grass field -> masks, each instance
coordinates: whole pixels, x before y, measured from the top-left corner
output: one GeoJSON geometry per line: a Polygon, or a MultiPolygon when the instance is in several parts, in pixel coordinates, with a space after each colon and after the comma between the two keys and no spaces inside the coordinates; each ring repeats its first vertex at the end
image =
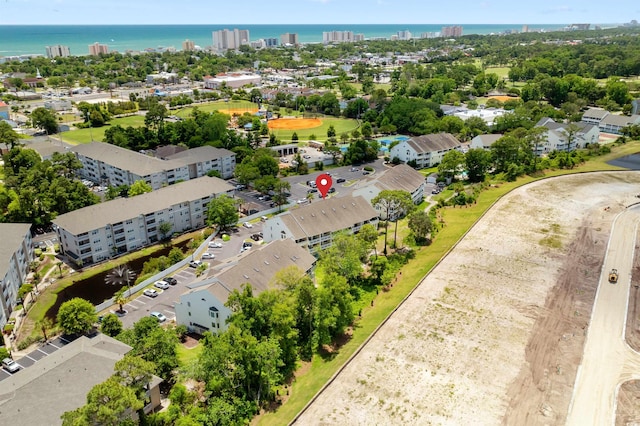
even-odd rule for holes
{"type": "Polygon", "coordinates": [[[103,141],[105,131],[111,126],[119,125],[126,128],[130,126],[135,127],[139,127],[144,125],[144,116],[138,115],[123,117],[110,120],[109,125],[98,128],[79,129],[61,133],[59,136],[65,142],[75,145],[88,143],[92,141],[103,141]]]}
{"type": "Polygon", "coordinates": [[[275,129],[270,131],[280,140],[285,141],[290,141],[294,132],[297,133],[299,140],[309,140],[310,136],[314,135],[314,140],[324,141],[328,139],[327,135],[327,131],[330,125],[334,125],[338,139],[342,133],[349,133],[359,128],[359,124],[356,120],[331,117],[325,117],[321,117],[322,123],[319,127],[315,127],[310,129],[292,130],[277,130],[275,129]]]}
{"type": "MultiPolygon", "coordinates": [[[[249,112],[257,110],[258,106],[257,104],[249,101],[244,101],[230,101],[229,102],[219,101],[196,105],[196,106],[200,111],[209,113],[215,111],[236,113],[240,113],[241,111],[245,111],[249,112]]],[[[184,118],[189,117],[195,106],[190,106],[177,110],[173,110],[171,114],[184,118]]]]}
{"type": "MultiPolygon", "coordinates": [[[[402,268],[401,277],[389,292],[381,292],[375,299],[374,306],[367,306],[363,311],[362,318],[358,319],[354,328],[352,338],[340,348],[339,352],[332,358],[326,359],[316,355],[312,361],[311,367],[293,383],[289,400],[275,412],[262,415],[257,424],[265,425],[289,423],[328,381],[348,360],[367,339],[412,291],[422,279],[452,248],[481,216],[500,198],[515,188],[539,179],[527,175],[514,182],[500,183],[494,187],[481,193],[476,204],[460,209],[450,207],[440,210],[447,226],[442,229],[429,247],[421,247],[417,249],[416,258],[402,268]]],[[[615,148],[614,152],[598,158],[572,170],[559,170],[547,172],[544,177],[550,177],[581,172],[623,169],[611,166],[605,162],[618,157],[640,152],[640,142],[635,141],[615,148]]],[[[398,241],[402,240],[399,232],[398,241]]],[[[392,239],[392,229],[390,235],[392,239]]]]}
{"type": "Polygon", "coordinates": [[[510,67],[488,67],[485,69],[485,73],[492,73],[496,74],[501,78],[508,78],[508,74],[510,69],[510,67]]]}

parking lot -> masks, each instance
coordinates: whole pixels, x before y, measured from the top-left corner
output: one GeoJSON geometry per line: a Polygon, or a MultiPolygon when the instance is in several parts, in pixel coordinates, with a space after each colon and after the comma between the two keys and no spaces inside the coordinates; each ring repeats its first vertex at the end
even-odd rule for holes
{"type": "Polygon", "coordinates": [[[19,374],[22,369],[31,367],[39,361],[50,355],[62,347],[73,341],[62,337],[58,337],[39,346],[39,347],[26,355],[16,360],[16,362],[21,368],[20,370],[12,374],[4,369],[0,369],[0,381],[4,380],[10,377],[14,374],[19,374]]]}
{"type": "Polygon", "coordinates": [[[221,243],[222,247],[218,248],[208,248],[206,252],[212,254],[214,259],[202,259],[203,263],[208,264],[208,271],[199,277],[195,276],[196,268],[186,267],[171,276],[177,280],[177,284],[165,290],[156,289],[159,294],[155,297],[150,297],[143,294],[131,300],[122,307],[128,312],[120,317],[124,327],[129,329],[137,321],[153,312],[160,312],[170,321],[175,320],[175,313],[174,306],[179,300],[181,294],[188,290],[187,286],[197,281],[204,280],[208,276],[211,269],[219,266],[231,258],[243,255],[246,251],[241,252],[244,241],[250,241],[254,247],[262,242],[251,240],[251,235],[262,232],[262,222],[257,222],[250,228],[240,226],[229,233],[230,237],[229,241],[223,242],[221,238],[213,240],[221,243]]]}

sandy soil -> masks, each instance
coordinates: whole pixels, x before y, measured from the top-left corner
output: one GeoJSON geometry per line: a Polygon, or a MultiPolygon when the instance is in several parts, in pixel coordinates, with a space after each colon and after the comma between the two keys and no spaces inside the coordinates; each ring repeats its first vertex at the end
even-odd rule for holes
{"type": "Polygon", "coordinates": [[[243,108],[235,109],[237,108],[232,108],[224,109],[222,108],[217,111],[229,115],[242,115],[246,113],[254,114],[254,113],[258,112],[258,108],[243,108]]]}
{"type": "Polygon", "coordinates": [[[624,206],[636,202],[640,173],[624,172],[570,176],[537,182],[517,190],[503,198],[469,233],[447,258],[443,260],[353,360],[302,415],[296,424],[385,424],[451,424],[493,425],[498,424],[563,424],[567,414],[577,367],[580,362],[588,322],[612,219],[624,206]]]}
{"type": "Polygon", "coordinates": [[[268,126],[270,129],[285,130],[295,130],[308,129],[318,127],[322,125],[322,120],[318,118],[281,118],[268,121],[268,126]]]}

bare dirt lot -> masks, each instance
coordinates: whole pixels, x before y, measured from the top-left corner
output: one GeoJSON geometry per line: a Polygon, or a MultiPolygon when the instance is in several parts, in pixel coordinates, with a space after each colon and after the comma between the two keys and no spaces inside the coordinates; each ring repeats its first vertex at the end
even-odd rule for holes
{"type": "Polygon", "coordinates": [[[512,192],[497,203],[452,252],[423,281],[419,287],[299,419],[297,424],[426,425],[564,424],[578,367],[582,355],[584,340],[612,220],[625,206],[637,201],[634,195],[640,192],[640,173],[621,172],[569,176],[537,182],[512,192]]]}

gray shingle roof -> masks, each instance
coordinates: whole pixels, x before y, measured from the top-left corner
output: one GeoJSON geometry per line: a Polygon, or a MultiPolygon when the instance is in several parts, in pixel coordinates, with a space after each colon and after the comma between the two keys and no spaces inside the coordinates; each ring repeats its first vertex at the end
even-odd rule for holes
{"type": "Polygon", "coordinates": [[[113,224],[133,218],[137,216],[155,212],[175,204],[207,197],[213,194],[221,194],[234,189],[231,185],[219,178],[205,176],[200,178],[194,179],[165,187],[155,191],[128,198],[121,198],[90,206],[61,215],[52,221],[58,226],[75,235],[101,228],[107,224],[113,224]]]}
{"type": "Polygon", "coordinates": [[[420,173],[408,165],[401,164],[387,170],[378,177],[376,183],[382,190],[403,190],[412,193],[425,182],[425,177],[420,173]]]}
{"type": "Polygon", "coordinates": [[[600,123],[601,126],[606,125],[610,125],[624,127],[637,122],[640,116],[636,115],[630,117],[622,115],[608,114],[600,123]]]}
{"type": "Polygon", "coordinates": [[[140,176],[146,176],[174,168],[172,164],[160,159],[152,157],[107,143],[99,142],[92,142],[88,144],[77,145],[71,148],[72,151],[84,156],[94,159],[118,168],[122,170],[126,170],[140,176]]]}
{"type": "Polygon", "coordinates": [[[583,115],[583,117],[585,117],[597,119],[601,119],[608,115],[610,113],[609,112],[603,109],[595,108],[589,108],[583,115]]]}
{"type": "Polygon", "coordinates": [[[9,262],[15,251],[19,249],[26,236],[30,231],[30,224],[14,223],[0,223],[0,234],[2,237],[2,242],[0,245],[0,280],[4,278],[9,269],[9,262]]]}
{"type": "Polygon", "coordinates": [[[229,294],[234,290],[240,290],[245,283],[250,283],[255,295],[268,289],[276,273],[290,266],[296,266],[305,273],[311,270],[316,261],[315,257],[306,250],[298,245],[291,239],[275,240],[267,245],[252,249],[238,260],[236,264],[216,274],[218,281],[207,288],[221,302],[226,303],[229,294]]]}
{"type": "Polygon", "coordinates": [[[361,196],[353,197],[333,197],[322,200],[318,200],[306,205],[292,209],[281,215],[281,220],[286,224],[296,240],[302,238],[318,235],[329,232],[331,233],[352,227],[354,224],[372,220],[378,216],[378,212],[361,196]]]}
{"type": "Polygon", "coordinates": [[[449,133],[439,133],[437,134],[431,134],[414,137],[406,141],[417,153],[427,153],[436,151],[449,150],[459,147],[462,143],[449,133]]]}
{"type": "Polygon", "coordinates": [[[2,381],[0,388],[0,410],[4,424],[21,425],[48,425],[61,423],[60,417],[64,412],[76,409],[86,403],[86,395],[92,387],[106,380],[112,375],[115,363],[131,350],[131,347],[105,335],[100,334],[90,339],[83,336],[40,360],[35,364],[2,381]]]}
{"type": "Polygon", "coordinates": [[[231,151],[226,149],[213,147],[214,146],[201,146],[169,155],[165,157],[170,160],[184,160],[180,161],[185,165],[193,163],[216,159],[236,155],[231,151]]]}
{"type": "Polygon", "coordinates": [[[498,140],[504,136],[501,134],[481,134],[483,135],[478,135],[478,137],[481,141],[484,147],[490,146],[498,140]]]}

